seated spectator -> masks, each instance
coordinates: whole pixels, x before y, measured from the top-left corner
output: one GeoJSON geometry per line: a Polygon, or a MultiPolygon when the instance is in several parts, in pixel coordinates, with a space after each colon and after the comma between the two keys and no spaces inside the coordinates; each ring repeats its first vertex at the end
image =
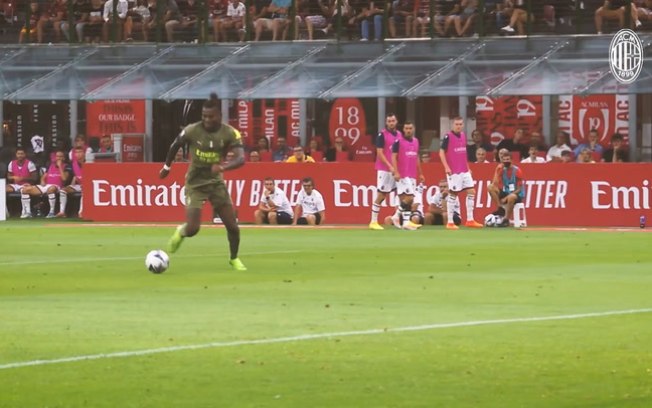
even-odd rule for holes
{"type": "Polygon", "coordinates": [[[99,150],[95,153],[113,153],[114,151],[113,143],[110,135],[105,135],[101,137],[100,141],[100,145],[99,150]]]}
{"type": "Polygon", "coordinates": [[[245,27],[246,7],[244,3],[239,0],[230,0],[227,9],[226,16],[222,19],[218,29],[221,30],[221,33],[223,41],[228,41],[228,30],[234,30],[237,32],[239,41],[244,42],[246,31],[245,27]]]}
{"type": "MultiPolygon", "coordinates": [[[[603,20],[608,20],[610,21],[617,20],[621,29],[625,28],[626,5],[630,2],[629,0],[605,0],[604,5],[595,11],[595,22],[597,34],[602,34],[603,20]]],[[[631,4],[631,18],[632,28],[638,28],[641,24],[638,18],[638,11],[636,6],[632,1],[631,4]]]]}
{"type": "Polygon", "coordinates": [[[281,162],[287,160],[291,152],[290,148],[286,145],[286,138],[282,136],[277,137],[276,150],[272,154],[272,158],[274,162],[281,162]]]}
{"type": "Polygon", "coordinates": [[[311,157],[305,154],[303,147],[299,146],[297,146],[293,148],[293,155],[289,157],[286,161],[286,163],[315,163],[314,159],[311,157]]]}
{"type": "Polygon", "coordinates": [[[362,12],[358,15],[358,19],[362,22],[360,23],[361,29],[361,40],[366,41],[370,40],[370,26],[373,25],[374,31],[374,40],[378,41],[382,40],[382,28],[384,9],[378,7],[381,3],[372,0],[367,8],[364,8],[362,12]]]}
{"type": "Polygon", "coordinates": [[[255,219],[255,223],[259,225],[266,223],[272,225],[280,224],[283,225],[290,225],[293,221],[293,211],[290,203],[285,193],[281,190],[276,188],[274,179],[269,177],[264,180],[264,189],[258,209],[254,213],[255,219]]]}
{"type": "Polygon", "coordinates": [[[502,213],[501,207],[505,209],[505,216],[502,222],[502,226],[509,226],[509,219],[512,217],[514,205],[523,201],[525,190],[523,173],[521,169],[511,163],[511,153],[506,149],[500,149],[499,154],[500,164],[498,164],[495,171],[493,180],[488,189],[490,195],[494,204],[498,207],[497,213],[502,213]]]}
{"type": "Polygon", "coordinates": [[[460,10],[459,14],[452,16],[452,22],[455,28],[455,32],[459,38],[468,35],[472,31],[473,23],[478,13],[478,0],[462,0],[460,4],[460,10]]]}
{"type": "Polygon", "coordinates": [[[61,30],[68,42],[82,42],[84,39],[83,28],[89,16],[88,17],[89,2],[86,0],[73,0],[72,10],[73,10],[72,22],[74,25],[74,32],[77,37],[71,37],[68,19],[67,17],[62,19],[61,24],[61,30]]]}
{"type": "Polygon", "coordinates": [[[429,35],[428,31],[430,24],[430,0],[417,0],[416,10],[416,14],[414,20],[414,24],[413,33],[414,37],[428,37],[429,35]]]}
{"type": "Polygon", "coordinates": [[[142,33],[143,39],[147,43],[149,32],[146,28],[151,17],[149,7],[148,9],[146,0],[136,0],[136,6],[128,10],[127,17],[125,22],[124,33],[125,41],[129,42],[133,41],[132,35],[134,30],[142,33]]]}
{"type": "MultiPolygon", "coordinates": [[[[298,11],[296,20],[297,24],[305,25],[308,36],[308,40],[313,40],[314,36],[315,28],[321,30],[325,29],[328,24],[328,18],[330,11],[327,3],[320,0],[301,0],[298,5],[298,11]]],[[[298,39],[299,29],[295,29],[295,39],[298,39]]],[[[323,30],[321,34],[325,34],[323,30]]]]}
{"type": "Polygon", "coordinates": [[[498,151],[504,148],[511,152],[519,152],[521,158],[527,157],[527,153],[530,147],[522,143],[523,138],[525,133],[524,129],[520,128],[516,130],[512,139],[504,139],[497,145],[496,150],[496,160],[499,161],[498,155],[498,151]]]}
{"type": "Polygon", "coordinates": [[[19,192],[21,196],[22,209],[21,218],[31,218],[31,203],[29,192],[38,179],[37,169],[34,163],[26,158],[26,153],[24,148],[18,147],[15,154],[15,159],[9,163],[7,173],[7,184],[5,187],[6,193],[19,192]]]}
{"type": "Polygon", "coordinates": [[[157,29],[157,25],[159,21],[159,12],[162,16],[160,19],[164,27],[167,22],[175,20],[180,22],[179,7],[175,0],[148,0],[148,8],[150,12],[150,18],[148,21],[144,30],[148,31],[157,29]],[[159,3],[163,6],[160,10],[158,9],[159,3]]]}
{"type": "Polygon", "coordinates": [[[270,146],[268,138],[264,136],[260,137],[257,141],[257,149],[259,153],[263,153],[271,151],[270,150],[270,146]]]}
{"type": "Polygon", "coordinates": [[[547,156],[547,162],[558,162],[562,161],[562,154],[565,150],[572,153],[572,150],[568,144],[569,136],[570,136],[567,132],[559,130],[557,134],[556,140],[556,144],[551,147],[548,151],[547,156]]]}
{"type": "Polygon", "coordinates": [[[592,152],[589,148],[584,148],[580,153],[577,162],[580,163],[595,163],[595,162],[592,157],[592,152]]]}
{"type": "Polygon", "coordinates": [[[102,0],[91,0],[90,6],[88,12],[88,18],[83,27],[83,36],[85,42],[92,43],[99,43],[101,38],[104,24],[103,14],[104,10],[104,5],[102,0]]]}
{"type": "Polygon", "coordinates": [[[537,131],[533,131],[530,136],[530,140],[529,142],[530,146],[534,145],[537,147],[537,151],[540,152],[547,152],[548,148],[544,142],[541,133],[537,131]]]}
{"type": "Polygon", "coordinates": [[[311,177],[307,177],[302,180],[302,189],[297,196],[293,225],[308,225],[313,226],[325,224],[325,203],[321,193],[314,188],[314,183],[311,177]]]}
{"type": "Polygon", "coordinates": [[[461,12],[461,0],[435,0],[434,7],[435,5],[433,28],[440,37],[446,37],[453,23],[454,18],[461,12]]]}
{"type": "Polygon", "coordinates": [[[93,157],[93,151],[91,147],[86,143],[86,137],[83,135],[77,135],[74,140],[73,148],[69,151],[68,157],[69,161],[73,161],[75,158],[75,148],[81,148],[84,152],[85,157],[85,161],[92,161],[93,157]]]}
{"type": "Polygon", "coordinates": [[[623,137],[620,133],[615,133],[611,138],[611,143],[612,147],[608,149],[604,150],[602,157],[602,162],[628,162],[628,154],[626,150],[623,146],[623,137]]]}
{"type": "Polygon", "coordinates": [[[29,34],[27,31],[27,25],[24,25],[19,34],[19,38],[18,43],[20,44],[25,43],[26,39],[30,42],[38,41],[40,42],[38,34],[38,28],[42,13],[38,2],[31,2],[30,5],[29,34]]]}
{"type": "Polygon", "coordinates": [[[348,152],[347,147],[345,146],[343,138],[339,137],[336,137],[333,146],[328,149],[325,156],[326,161],[333,162],[337,161],[337,152],[348,152]]]}
{"type": "MultiPolygon", "coordinates": [[[[83,147],[76,147],[73,149],[74,153],[74,157],[70,169],[73,176],[70,184],[60,189],[59,194],[59,211],[56,215],[56,217],[61,218],[66,217],[66,208],[68,201],[68,194],[76,193],[82,193],[82,170],[85,163],[85,153],[83,147]]],[[[83,208],[83,200],[80,200],[80,205],[78,215],[81,219],[83,208]]]]}
{"type": "Polygon", "coordinates": [[[261,161],[260,154],[258,151],[254,150],[249,153],[249,162],[259,162],[261,161]]]}
{"type": "MultiPolygon", "coordinates": [[[[55,152],[55,160],[48,167],[47,171],[42,175],[40,184],[23,189],[23,191],[31,196],[39,196],[47,194],[49,205],[49,212],[46,218],[55,218],[56,195],[67,181],[72,171],[71,166],[66,163],[64,152],[60,150],[55,152]]],[[[29,211],[24,218],[31,218],[31,210],[29,211]]]]}
{"type": "Polygon", "coordinates": [[[544,158],[539,156],[538,153],[538,147],[536,144],[532,144],[529,149],[529,153],[528,157],[522,160],[521,159],[521,163],[545,163],[546,161],[544,158]]]}
{"type": "Polygon", "coordinates": [[[167,41],[171,43],[175,42],[175,32],[181,31],[186,32],[197,32],[197,22],[198,20],[196,0],[187,0],[178,2],[178,13],[176,13],[174,17],[165,22],[165,28],[167,41]]]}
{"type": "Polygon", "coordinates": [[[352,38],[352,34],[357,31],[355,17],[355,9],[350,5],[349,0],[329,0],[328,5],[329,13],[326,15],[331,17],[328,18],[327,26],[322,30],[324,35],[328,35],[333,29],[334,24],[336,24],[340,11],[342,15],[342,23],[343,27],[347,32],[350,41],[352,38]],[[337,9],[338,1],[341,1],[341,5],[340,10],[337,9]]]}
{"type": "Polygon", "coordinates": [[[307,155],[312,155],[313,153],[314,152],[321,153],[321,149],[319,144],[319,140],[316,138],[312,138],[309,142],[308,148],[305,151],[307,155]]]}
{"type": "Polygon", "coordinates": [[[591,129],[589,133],[587,142],[578,145],[574,150],[574,154],[577,158],[578,163],[580,160],[581,152],[587,149],[591,152],[595,152],[601,154],[602,154],[604,149],[599,143],[598,138],[599,140],[598,131],[595,129],[591,129]]]}
{"type": "Polygon", "coordinates": [[[292,4],[292,0],[272,0],[266,10],[269,14],[268,17],[262,17],[257,19],[255,23],[255,41],[259,41],[263,31],[265,30],[272,31],[272,41],[281,40],[285,37],[289,21],[289,8],[292,4]]]}
{"type": "Polygon", "coordinates": [[[513,6],[512,10],[509,24],[501,28],[501,30],[507,33],[515,33],[514,27],[516,27],[516,32],[520,35],[526,35],[526,25],[529,19],[530,24],[534,23],[535,17],[534,12],[528,14],[528,8],[525,0],[513,0],[513,6]]]}
{"type": "MultiPolygon", "coordinates": [[[[442,179],[439,183],[439,188],[435,195],[428,198],[427,202],[428,204],[428,211],[426,212],[424,221],[425,225],[447,225],[448,221],[447,206],[448,188],[447,179],[442,179]]],[[[455,207],[453,213],[453,223],[458,226],[460,225],[462,221],[460,213],[460,205],[459,196],[457,196],[455,202],[455,207]]]]}
{"type": "Polygon", "coordinates": [[[415,0],[395,0],[391,9],[391,15],[389,18],[389,24],[388,26],[390,38],[397,38],[397,26],[404,26],[405,37],[410,38],[414,36],[413,30],[414,24],[415,0]]]}
{"type": "Polygon", "coordinates": [[[486,159],[487,155],[487,151],[484,148],[480,147],[476,149],[476,154],[475,163],[491,163],[486,159]]]}
{"type": "Polygon", "coordinates": [[[185,157],[184,150],[183,148],[180,148],[175,155],[174,162],[176,163],[185,162],[189,162],[189,160],[185,157]]]}
{"type": "Polygon", "coordinates": [[[639,21],[648,22],[652,21],[652,0],[637,0],[637,13],[639,21]]]}
{"type": "Polygon", "coordinates": [[[482,148],[486,151],[484,153],[493,151],[493,145],[484,141],[484,136],[479,129],[475,129],[471,134],[472,144],[467,145],[467,157],[469,162],[476,162],[476,151],[478,148],[482,148]]]}
{"type": "Polygon", "coordinates": [[[103,41],[108,42],[110,38],[111,40],[117,42],[121,41],[129,7],[127,0],[109,0],[104,4],[103,13],[103,18],[104,22],[102,31],[103,41]],[[116,18],[114,23],[113,12],[115,6],[117,14],[116,18]],[[117,1],[117,5],[113,3],[117,1]],[[113,26],[117,23],[117,27],[113,26]],[[114,32],[115,34],[115,38],[113,38],[114,32]]]}
{"type": "Polygon", "coordinates": [[[561,152],[561,156],[560,156],[562,164],[563,163],[568,163],[573,162],[573,155],[572,151],[568,150],[565,150],[561,152]]]}

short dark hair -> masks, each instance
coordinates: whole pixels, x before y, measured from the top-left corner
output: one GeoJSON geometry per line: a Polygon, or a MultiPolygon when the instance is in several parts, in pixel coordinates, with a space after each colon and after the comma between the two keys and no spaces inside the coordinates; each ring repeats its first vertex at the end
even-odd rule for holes
{"type": "Polygon", "coordinates": [[[624,140],[623,136],[619,133],[612,134],[611,141],[618,140],[622,141],[624,140]]]}
{"type": "Polygon", "coordinates": [[[394,112],[390,112],[386,114],[386,118],[392,117],[392,116],[396,117],[396,114],[394,112]]]}
{"type": "Polygon", "coordinates": [[[16,148],[16,153],[20,151],[24,151],[22,152],[26,153],[26,149],[22,147],[21,148],[20,146],[16,148]]]}
{"type": "Polygon", "coordinates": [[[272,181],[273,183],[274,179],[275,178],[270,177],[267,177],[263,180],[266,181],[272,181]]]}
{"type": "Polygon", "coordinates": [[[594,133],[598,134],[598,130],[594,128],[591,128],[589,132],[590,133],[594,133]]]}
{"type": "Polygon", "coordinates": [[[302,179],[302,183],[309,183],[313,185],[314,187],[314,182],[312,178],[310,177],[306,177],[302,179]]]}
{"type": "Polygon", "coordinates": [[[409,120],[408,120],[404,122],[404,126],[407,125],[412,125],[414,126],[413,122],[409,120]]]}
{"type": "Polygon", "coordinates": [[[208,109],[216,109],[220,107],[220,102],[217,93],[211,93],[209,97],[209,99],[205,100],[202,106],[203,108],[208,109]]]}
{"type": "Polygon", "coordinates": [[[453,118],[453,121],[459,121],[459,120],[463,121],[464,120],[461,116],[457,116],[453,118]]]}

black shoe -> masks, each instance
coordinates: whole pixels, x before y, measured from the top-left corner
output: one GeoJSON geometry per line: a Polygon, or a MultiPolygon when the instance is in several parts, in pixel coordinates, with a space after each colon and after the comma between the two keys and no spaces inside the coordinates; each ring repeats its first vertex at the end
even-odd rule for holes
{"type": "Polygon", "coordinates": [[[454,212],[453,219],[453,221],[456,226],[460,226],[462,222],[462,220],[460,215],[458,212],[454,212]]]}

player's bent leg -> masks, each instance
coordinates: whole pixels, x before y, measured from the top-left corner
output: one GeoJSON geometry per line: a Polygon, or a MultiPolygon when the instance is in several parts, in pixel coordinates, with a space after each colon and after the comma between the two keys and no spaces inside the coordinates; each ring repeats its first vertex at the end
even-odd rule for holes
{"type": "Polygon", "coordinates": [[[316,224],[316,219],[315,215],[311,214],[307,214],[305,217],[308,225],[313,226],[317,225],[316,224]]]}
{"type": "Polygon", "coordinates": [[[186,223],[178,226],[168,242],[168,250],[170,253],[174,253],[178,250],[185,237],[191,237],[197,234],[199,230],[200,219],[201,215],[201,208],[188,208],[186,211],[186,223]]]}
{"type": "Polygon", "coordinates": [[[278,220],[277,213],[276,211],[269,211],[267,215],[268,221],[270,225],[276,225],[278,224],[278,220]]]}

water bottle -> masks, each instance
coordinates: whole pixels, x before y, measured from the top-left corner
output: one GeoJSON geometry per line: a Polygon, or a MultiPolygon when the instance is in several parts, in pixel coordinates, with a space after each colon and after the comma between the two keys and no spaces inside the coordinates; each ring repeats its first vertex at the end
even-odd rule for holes
{"type": "Polygon", "coordinates": [[[645,215],[641,215],[640,218],[640,228],[643,229],[645,228],[646,221],[646,217],[645,215]]]}

